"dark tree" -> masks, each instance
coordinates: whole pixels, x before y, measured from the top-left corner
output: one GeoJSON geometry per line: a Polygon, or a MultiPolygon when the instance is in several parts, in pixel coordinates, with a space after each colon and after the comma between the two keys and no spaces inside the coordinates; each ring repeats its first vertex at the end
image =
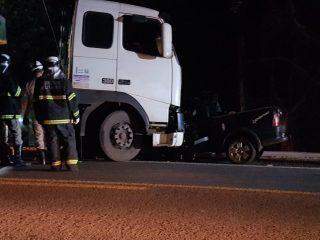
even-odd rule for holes
{"type": "MultiPolygon", "coordinates": [[[[319,9],[320,5],[319,0],[228,0],[206,1],[164,0],[122,0],[121,2],[140,5],[161,10],[163,16],[173,25],[175,47],[183,68],[183,98],[185,103],[205,90],[219,94],[227,109],[232,110],[243,108],[247,109],[269,105],[279,105],[289,113],[291,130],[296,140],[298,149],[320,151],[320,146],[315,142],[320,142],[320,116],[318,112],[319,90],[318,84],[319,80],[320,50],[319,9]]],[[[59,53],[58,45],[61,37],[64,43],[68,37],[68,31],[61,31],[61,24],[65,25],[71,22],[74,0],[59,1],[53,0],[45,0],[49,16],[52,22],[53,32],[43,5],[43,0],[0,0],[0,14],[5,16],[8,21],[8,33],[9,47],[4,51],[9,51],[14,57],[18,70],[16,72],[21,75],[23,67],[28,61],[59,53]],[[55,34],[57,41],[53,40],[55,34]]],[[[66,44],[61,54],[66,54],[66,44]]]]}

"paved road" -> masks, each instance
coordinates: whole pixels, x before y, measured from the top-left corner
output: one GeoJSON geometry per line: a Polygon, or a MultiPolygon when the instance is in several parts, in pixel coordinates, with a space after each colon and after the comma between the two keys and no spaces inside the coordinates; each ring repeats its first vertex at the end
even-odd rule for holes
{"type": "Polygon", "coordinates": [[[29,171],[25,171],[17,172],[7,168],[0,170],[0,177],[5,178],[65,180],[82,181],[90,181],[108,183],[125,183],[179,185],[240,188],[248,189],[271,190],[297,191],[308,192],[320,192],[320,168],[293,168],[277,166],[273,167],[263,166],[241,166],[221,164],[174,163],[147,162],[114,163],[108,162],[86,162],[81,165],[79,173],[71,174],[67,172],[59,173],[52,173],[40,167],[35,167],[29,171]]]}
{"type": "Polygon", "coordinates": [[[0,239],[153,239],[285,239],[295,239],[320,240],[320,169],[312,168],[296,168],[218,165],[200,164],[150,163],[141,162],[123,163],[93,163],[83,164],[79,173],[51,173],[40,168],[36,168],[30,171],[16,172],[9,168],[0,169],[0,239]]]}

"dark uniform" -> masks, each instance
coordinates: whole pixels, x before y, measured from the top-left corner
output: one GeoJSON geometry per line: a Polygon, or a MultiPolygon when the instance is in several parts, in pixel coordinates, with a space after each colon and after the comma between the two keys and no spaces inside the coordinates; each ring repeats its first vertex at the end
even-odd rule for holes
{"type": "Polygon", "coordinates": [[[23,108],[24,116],[24,123],[29,129],[30,125],[30,118],[32,121],[32,126],[35,139],[35,146],[37,149],[37,156],[38,160],[42,165],[46,165],[46,156],[45,151],[46,153],[45,137],[44,130],[41,124],[35,119],[35,115],[33,103],[35,84],[43,75],[43,65],[38,61],[37,61],[30,65],[31,69],[31,75],[28,80],[26,84],[24,96],[23,108]]]}
{"type": "Polygon", "coordinates": [[[10,76],[7,72],[6,74],[0,74],[0,135],[0,139],[1,145],[8,150],[11,140],[15,151],[14,165],[21,165],[23,162],[21,158],[21,154],[23,142],[22,139],[21,126],[19,120],[23,119],[22,118],[21,113],[21,103],[20,99],[21,95],[21,89],[16,83],[10,76]]]}
{"type": "Polygon", "coordinates": [[[35,139],[35,144],[37,149],[43,151],[46,149],[44,138],[44,132],[43,128],[35,118],[35,115],[33,105],[33,101],[35,84],[37,80],[38,79],[34,78],[33,79],[27,82],[25,89],[25,94],[26,101],[25,106],[26,104],[24,118],[28,120],[29,120],[30,117],[32,119],[32,123],[35,139]]]}
{"type": "Polygon", "coordinates": [[[59,168],[62,166],[62,162],[65,162],[67,167],[71,167],[77,165],[78,161],[78,155],[76,145],[75,131],[73,126],[79,119],[79,113],[76,95],[72,88],[71,81],[68,80],[61,70],[55,77],[48,75],[43,77],[36,82],[34,96],[36,117],[39,123],[43,125],[44,128],[48,152],[48,160],[50,161],[53,168],[59,168]]]}

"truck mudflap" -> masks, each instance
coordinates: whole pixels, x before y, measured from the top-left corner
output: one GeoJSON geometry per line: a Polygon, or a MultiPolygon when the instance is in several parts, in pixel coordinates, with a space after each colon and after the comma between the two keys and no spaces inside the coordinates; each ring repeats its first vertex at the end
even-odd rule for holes
{"type": "Polygon", "coordinates": [[[184,132],[175,132],[173,133],[168,133],[170,134],[162,133],[157,133],[153,134],[153,147],[180,147],[183,145],[184,139],[184,132]]]}

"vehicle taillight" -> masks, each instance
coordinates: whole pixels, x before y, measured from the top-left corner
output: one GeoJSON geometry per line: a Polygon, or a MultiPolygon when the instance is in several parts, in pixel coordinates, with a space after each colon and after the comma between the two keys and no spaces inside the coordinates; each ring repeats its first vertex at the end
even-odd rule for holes
{"type": "Polygon", "coordinates": [[[287,121],[288,117],[287,114],[285,114],[280,111],[276,112],[278,113],[274,113],[273,118],[273,126],[276,127],[283,126],[287,126],[287,121]]]}
{"type": "Polygon", "coordinates": [[[279,127],[280,126],[280,122],[281,114],[279,113],[275,113],[273,117],[273,126],[275,127],[279,127]]]}

